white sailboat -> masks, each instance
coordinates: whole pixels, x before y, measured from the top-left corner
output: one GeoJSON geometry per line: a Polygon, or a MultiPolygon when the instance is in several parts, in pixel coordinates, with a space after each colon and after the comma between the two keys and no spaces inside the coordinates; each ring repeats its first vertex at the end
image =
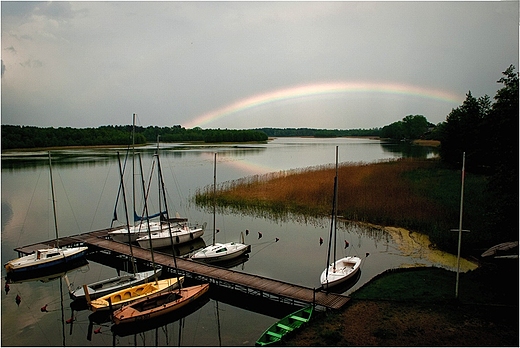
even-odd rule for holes
{"type": "Polygon", "coordinates": [[[354,256],[348,256],[337,260],[330,264],[331,245],[333,240],[334,242],[333,250],[334,260],[336,259],[336,249],[337,201],[338,171],[338,148],[336,145],[336,171],[334,181],[334,189],[333,204],[330,235],[328,251],[327,266],[320,276],[320,282],[324,289],[327,289],[344,282],[351,278],[359,271],[361,264],[361,258],[354,256]]]}
{"type": "Polygon", "coordinates": [[[56,246],[51,248],[38,249],[37,251],[31,254],[8,261],[4,266],[8,277],[11,275],[19,275],[32,272],[46,272],[61,266],[65,268],[67,264],[84,256],[89,247],[84,246],[76,247],[59,247],[59,238],[54,190],[52,172],[51,155],[49,151],[49,163],[51,190],[52,196],[54,220],[56,240],[56,246]]]}
{"type": "Polygon", "coordinates": [[[200,250],[190,257],[192,258],[190,259],[208,262],[215,262],[229,260],[251,252],[251,246],[244,243],[244,236],[241,232],[241,242],[216,243],[216,210],[215,206],[216,180],[216,158],[217,154],[215,152],[214,157],[214,172],[213,195],[213,240],[212,244],[200,250]]]}
{"type": "MultiPolygon", "coordinates": [[[[179,244],[190,242],[202,236],[205,230],[206,224],[190,226],[186,218],[177,217],[173,218],[166,217],[161,223],[161,229],[154,231],[150,228],[150,233],[136,239],[141,248],[163,248],[179,244]]],[[[156,154],[158,170],[158,180],[161,185],[163,180],[160,161],[158,151],[156,154]]],[[[166,206],[166,195],[163,194],[164,205],[166,206]]],[[[159,205],[161,206],[161,201],[159,201],[159,205]]],[[[143,184],[143,191],[144,189],[144,182],[143,184]]]]}

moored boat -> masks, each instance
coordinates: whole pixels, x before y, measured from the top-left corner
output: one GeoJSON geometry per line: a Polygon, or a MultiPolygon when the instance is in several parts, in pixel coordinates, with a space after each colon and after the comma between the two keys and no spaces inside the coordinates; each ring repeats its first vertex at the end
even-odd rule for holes
{"type": "Polygon", "coordinates": [[[243,255],[251,252],[251,246],[246,244],[245,244],[243,231],[241,234],[241,242],[216,243],[216,204],[215,200],[216,194],[216,175],[217,153],[214,153],[214,171],[213,194],[213,239],[212,244],[200,250],[190,257],[192,259],[207,262],[217,262],[224,261],[239,257],[243,255]]]}
{"type": "Polygon", "coordinates": [[[344,282],[351,278],[359,271],[362,259],[358,257],[353,256],[351,257],[345,257],[341,259],[337,260],[326,269],[322,273],[320,277],[320,282],[322,286],[326,289],[334,286],[344,282]]]}
{"type": "Polygon", "coordinates": [[[104,310],[117,309],[124,305],[153,294],[170,290],[175,288],[181,286],[184,280],[184,277],[175,277],[146,283],[131,287],[108,294],[97,299],[91,300],[88,295],[88,291],[86,294],[86,298],[90,309],[94,312],[104,310]]]}
{"type": "Polygon", "coordinates": [[[202,226],[189,226],[186,224],[171,224],[171,236],[170,233],[170,229],[166,223],[166,227],[159,231],[154,232],[136,239],[141,248],[150,248],[150,240],[152,244],[152,248],[163,248],[171,246],[173,240],[173,245],[185,243],[195,240],[203,235],[206,224],[205,222],[202,226]]]}
{"type": "Polygon", "coordinates": [[[314,307],[312,305],[307,307],[302,308],[292,313],[281,319],[272,325],[266,330],[264,332],[256,342],[256,346],[263,346],[276,344],[280,342],[284,336],[293,331],[299,328],[304,324],[310,321],[313,311],[314,307]]]}
{"type": "MultiPolygon", "coordinates": [[[[140,272],[133,274],[127,274],[110,278],[87,284],[87,289],[90,299],[96,299],[119,290],[138,285],[152,281],[154,277],[160,277],[161,273],[161,268],[154,270],[140,272]]],[[[69,295],[72,300],[83,299],[85,298],[85,291],[83,286],[75,289],[69,284],[68,277],[65,276],[69,290],[69,295]]]]}
{"type": "Polygon", "coordinates": [[[65,267],[69,263],[85,256],[88,249],[86,246],[70,247],[59,247],[59,233],[57,220],[56,205],[54,190],[52,168],[51,157],[51,153],[48,152],[50,179],[54,217],[55,237],[55,246],[50,248],[39,249],[31,254],[8,261],[4,266],[6,270],[7,276],[14,275],[18,276],[25,273],[40,272],[50,272],[60,267],[65,267]]]}
{"type": "Polygon", "coordinates": [[[152,319],[168,314],[181,308],[199,298],[209,290],[209,283],[173,290],[147,296],[128,305],[122,307],[113,313],[113,319],[115,324],[125,324],[152,319]]]}

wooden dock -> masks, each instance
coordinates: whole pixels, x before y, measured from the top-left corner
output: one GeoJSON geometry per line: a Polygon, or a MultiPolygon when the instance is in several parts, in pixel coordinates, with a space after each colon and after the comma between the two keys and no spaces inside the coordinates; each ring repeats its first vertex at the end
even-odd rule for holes
{"type": "MultiPolygon", "coordinates": [[[[154,262],[169,272],[176,273],[194,279],[241,291],[250,294],[293,304],[313,304],[332,309],[339,309],[348,302],[350,298],[344,295],[332,293],[260,276],[221,267],[187,259],[176,257],[177,268],[174,267],[173,255],[154,251],[154,262]]],[[[98,251],[109,252],[130,257],[130,249],[128,244],[116,242],[108,238],[109,228],[68,237],[60,238],[60,246],[84,244],[89,247],[89,253],[98,251]]],[[[29,254],[40,248],[45,248],[54,244],[55,240],[47,241],[14,249],[20,254],[29,254]]],[[[132,250],[135,258],[151,264],[152,260],[150,251],[133,245],[132,250]]]]}

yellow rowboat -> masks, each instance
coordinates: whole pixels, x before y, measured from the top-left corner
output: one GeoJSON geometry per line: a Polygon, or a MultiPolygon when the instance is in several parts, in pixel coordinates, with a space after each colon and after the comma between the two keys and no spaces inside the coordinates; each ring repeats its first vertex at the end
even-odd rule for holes
{"type": "Polygon", "coordinates": [[[184,279],[183,275],[182,277],[177,277],[150,282],[120,290],[91,301],[88,295],[88,289],[86,292],[86,298],[90,308],[93,312],[112,309],[113,310],[117,309],[132,302],[150,295],[174,289],[179,287],[179,281],[182,286],[184,279]]]}
{"type": "Polygon", "coordinates": [[[204,284],[173,290],[151,295],[136,301],[117,310],[112,314],[115,325],[132,323],[159,317],[175,311],[196,300],[209,290],[209,284],[204,284]]]}

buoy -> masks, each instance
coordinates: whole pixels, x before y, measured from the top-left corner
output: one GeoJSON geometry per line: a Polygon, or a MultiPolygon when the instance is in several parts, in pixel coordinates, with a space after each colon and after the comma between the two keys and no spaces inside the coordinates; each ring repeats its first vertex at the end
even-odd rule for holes
{"type": "Polygon", "coordinates": [[[45,306],[41,307],[41,312],[48,312],[47,309],[47,303],[45,306]]]}
{"type": "Polygon", "coordinates": [[[246,236],[249,234],[249,230],[247,229],[245,230],[246,236]]]}
{"type": "Polygon", "coordinates": [[[4,289],[5,287],[6,296],[10,290],[10,287],[8,283],[6,281],[5,285],[4,289]]]}
{"type": "Polygon", "coordinates": [[[15,299],[16,302],[18,306],[19,306],[19,305],[21,302],[21,298],[19,294],[18,293],[15,299]]]}

